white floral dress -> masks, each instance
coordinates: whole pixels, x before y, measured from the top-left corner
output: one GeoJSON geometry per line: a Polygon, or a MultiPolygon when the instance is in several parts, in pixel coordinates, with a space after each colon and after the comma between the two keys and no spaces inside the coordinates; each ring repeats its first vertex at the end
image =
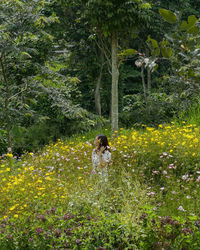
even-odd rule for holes
{"type": "MultiPolygon", "coordinates": [[[[107,166],[103,167],[100,166],[100,164],[99,155],[96,153],[95,148],[92,152],[92,166],[93,164],[92,174],[97,174],[104,178],[105,178],[106,182],[107,181],[108,175],[108,170],[107,166]]],[[[103,154],[102,152],[102,161],[105,162],[109,163],[111,160],[111,152],[107,150],[105,150],[103,154]]]]}

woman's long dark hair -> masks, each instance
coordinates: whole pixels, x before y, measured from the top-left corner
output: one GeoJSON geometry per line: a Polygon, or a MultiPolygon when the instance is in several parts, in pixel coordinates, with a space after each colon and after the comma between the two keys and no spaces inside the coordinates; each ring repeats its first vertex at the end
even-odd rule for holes
{"type": "Polygon", "coordinates": [[[100,142],[98,149],[99,151],[102,146],[106,148],[105,149],[103,152],[104,154],[105,150],[111,151],[110,150],[110,149],[107,137],[105,135],[101,134],[96,136],[98,137],[97,138],[100,142]]]}

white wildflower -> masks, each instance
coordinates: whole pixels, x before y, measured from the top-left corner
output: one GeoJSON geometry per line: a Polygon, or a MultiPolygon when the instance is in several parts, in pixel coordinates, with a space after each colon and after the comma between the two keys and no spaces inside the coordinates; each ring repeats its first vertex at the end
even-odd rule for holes
{"type": "Polygon", "coordinates": [[[186,210],[181,206],[180,205],[177,209],[177,210],[185,212],[186,210]]]}

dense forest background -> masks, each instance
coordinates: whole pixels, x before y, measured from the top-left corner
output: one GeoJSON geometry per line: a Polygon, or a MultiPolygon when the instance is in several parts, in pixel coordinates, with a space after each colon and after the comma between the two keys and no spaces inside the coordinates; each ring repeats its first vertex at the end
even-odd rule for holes
{"type": "Polygon", "coordinates": [[[19,155],[26,151],[33,151],[58,138],[67,136],[86,131],[92,128],[109,124],[111,117],[112,67],[111,57],[112,29],[117,27],[119,86],[119,127],[126,127],[140,126],[146,124],[154,126],[177,119],[182,119],[187,112],[197,111],[199,103],[199,87],[200,79],[199,75],[200,47],[199,27],[200,5],[199,0],[155,1],[141,2],[142,8],[136,8],[133,1],[119,1],[116,6],[115,1],[58,0],[8,1],[0,0],[0,155],[10,150],[19,155]],[[121,15],[121,19],[116,19],[115,11],[121,15]]]}

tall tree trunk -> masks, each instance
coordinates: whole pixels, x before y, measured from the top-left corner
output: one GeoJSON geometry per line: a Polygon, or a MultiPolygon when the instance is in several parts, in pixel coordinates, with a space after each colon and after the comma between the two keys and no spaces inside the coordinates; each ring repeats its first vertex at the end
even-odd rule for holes
{"type": "MultiPolygon", "coordinates": [[[[96,84],[95,93],[95,103],[96,113],[101,116],[101,103],[100,92],[100,88],[102,76],[103,67],[104,63],[103,60],[102,60],[99,74],[96,84]]],[[[104,56],[101,55],[101,59],[103,59],[102,57],[104,56]]]]}
{"type": "Polygon", "coordinates": [[[5,82],[6,86],[5,91],[5,101],[4,105],[5,113],[5,120],[7,135],[8,151],[9,152],[11,152],[11,137],[10,132],[11,134],[10,120],[8,111],[9,99],[9,86],[7,78],[6,73],[3,62],[2,61],[2,56],[0,56],[0,63],[2,70],[3,78],[5,82]]]}
{"type": "Polygon", "coordinates": [[[118,131],[118,81],[119,77],[118,62],[118,54],[117,56],[118,50],[118,38],[117,33],[113,33],[111,39],[112,60],[112,89],[111,108],[111,125],[112,133],[115,133],[113,132],[118,131]]]}

